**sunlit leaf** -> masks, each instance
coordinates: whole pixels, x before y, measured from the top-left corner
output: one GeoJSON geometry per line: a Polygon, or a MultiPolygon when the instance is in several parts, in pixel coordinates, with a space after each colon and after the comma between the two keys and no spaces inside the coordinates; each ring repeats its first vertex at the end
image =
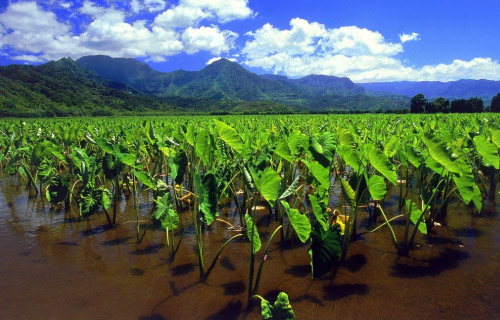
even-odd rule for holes
{"type": "Polygon", "coordinates": [[[297,234],[300,240],[304,243],[309,239],[311,230],[311,226],[310,221],[308,215],[302,214],[298,210],[294,208],[290,208],[289,204],[285,201],[282,200],[281,203],[285,209],[290,222],[297,234]]]}

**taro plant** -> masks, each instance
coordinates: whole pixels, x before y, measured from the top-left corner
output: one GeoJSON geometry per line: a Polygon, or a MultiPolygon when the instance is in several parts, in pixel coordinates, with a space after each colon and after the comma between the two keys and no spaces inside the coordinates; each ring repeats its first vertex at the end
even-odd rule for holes
{"type": "Polygon", "coordinates": [[[257,295],[252,296],[253,299],[260,300],[261,304],[261,313],[262,319],[283,320],[295,320],[295,315],[290,304],[288,296],[285,292],[280,292],[277,297],[276,301],[272,304],[261,296],[257,295]]]}

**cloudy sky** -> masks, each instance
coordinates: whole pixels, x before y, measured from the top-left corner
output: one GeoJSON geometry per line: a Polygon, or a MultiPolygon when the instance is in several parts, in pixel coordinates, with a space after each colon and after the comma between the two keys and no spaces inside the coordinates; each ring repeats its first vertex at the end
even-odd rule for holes
{"type": "Polygon", "coordinates": [[[37,64],[65,57],[77,58],[87,55],[103,54],[115,57],[137,58],[159,71],[188,70],[199,70],[208,63],[222,57],[230,59],[257,73],[273,73],[296,77],[314,74],[345,76],[356,82],[411,80],[435,80],[446,81],[466,78],[500,80],[500,0],[420,0],[416,1],[388,0],[189,0],[84,0],[49,0],[27,1],[0,0],[0,65],[15,64],[37,64]]]}

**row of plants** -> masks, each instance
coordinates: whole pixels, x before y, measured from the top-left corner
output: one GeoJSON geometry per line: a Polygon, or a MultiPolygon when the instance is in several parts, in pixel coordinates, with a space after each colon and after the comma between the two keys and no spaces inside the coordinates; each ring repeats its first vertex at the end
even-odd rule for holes
{"type": "Polygon", "coordinates": [[[0,170],[5,174],[17,176],[40,197],[46,197],[54,206],[77,207],[81,218],[86,219],[95,214],[103,215],[110,228],[117,224],[119,197],[126,196],[134,200],[136,212],[136,240],[141,243],[148,231],[156,225],[165,231],[166,246],[170,260],[174,260],[187,229],[194,228],[200,281],[206,281],[225,247],[238,238],[245,238],[249,241],[248,261],[248,300],[258,296],[263,267],[272,241],[299,241],[309,244],[312,277],[319,278],[345,261],[351,244],[358,234],[357,223],[361,208],[367,205],[374,221],[381,221],[368,232],[385,229],[399,255],[406,255],[414,248],[417,234],[426,234],[446,216],[450,201],[459,201],[480,213],[484,197],[494,199],[499,181],[500,116],[492,114],[469,115],[417,115],[295,116],[247,117],[243,116],[179,118],[123,118],[114,120],[84,118],[76,120],[41,119],[35,120],[4,120],[0,122],[0,170]],[[207,227],[214,223],[221,223],[241,231],[225,240],[215,257],[207,257],[203,250],[203,237],[207,227]],[[265,244],[259,232],[257,205],[263,203],[278,225],[265,244]],[[235,202],[239,225],[234,226],[219,212],[221,202],[228,198],[235,202]],[[392,216],[385,215],[384,200],[388,191],[399,193],[399,214],[392,216]],[[152,209],[141,213],[144,192],[149,192],[153,200],[152,209]],[[328,206],[334,194],[340,194],[341,203],[336,207],[328,206]],[[181,225],[179,217],[183,214],[191,214],[190,225],[181,225]],[[404,221],[402,233],[395,230],[393,223],[398,220],[404,221]],[[145,217],[148,222],[144,225],[139,222],[145,217]]]}

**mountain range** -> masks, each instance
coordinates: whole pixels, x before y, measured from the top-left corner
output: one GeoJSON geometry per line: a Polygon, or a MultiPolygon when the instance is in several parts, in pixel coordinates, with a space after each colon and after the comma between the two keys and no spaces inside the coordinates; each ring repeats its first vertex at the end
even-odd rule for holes
{"type": "Polygon", "coordinates": [[[500,82],[483,80],[463,80],[449,83],[435,82],[353,83],[349,78],[318,75],[311,75],[296,79],[275,75],[258,75],[247,70],[237,63],[224,59],[217,60],[199,71],[186,71],[160,72],[135,59],[113,58],[101,55],[83,57],[75,61],[70,58],[65,58],[38,66],[12,65],[0,68],[0,116],[37,116],[104,115],[183,113],[266,113],[311,112],[346,112],[399,110],[408,109],[411,96],[422,92],[428,99],[440,96],[458,98],[476,96],[489,99],[500,91],[500,82]]]}

